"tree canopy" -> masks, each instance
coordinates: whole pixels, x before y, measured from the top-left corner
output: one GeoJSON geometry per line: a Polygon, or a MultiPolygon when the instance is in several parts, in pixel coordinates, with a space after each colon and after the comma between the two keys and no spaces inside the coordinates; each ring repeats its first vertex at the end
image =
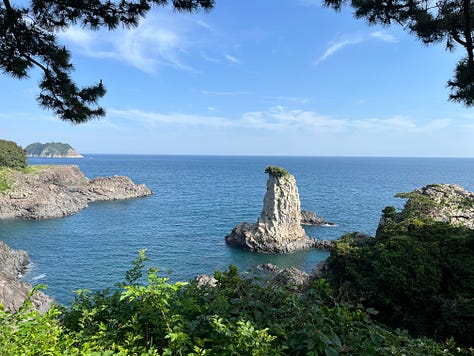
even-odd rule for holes
{"type": "Polygon", "coordinates": [[[16,169],[26,168],[27,164],[27,158],[26,151],[22,147],[18,146],[15,142],[6,140],[0,139],[0,168],[5,167],[16,169]]]}
{"type": "Polygon", "coordinates": [[[474,47],[473,43],[474,9],[474,2],[470,0],[441,0],[435,1],[418,0],[324,0],[325,5],[339,11],[345,5],[350,4],[355,10],[355,17],[364,18],[371,24],[380,24],[385,25],[398,24],[417,37],[425,44],[439,43],[444,42],[447,50],[452,51],[457,47],[462,47],[466,54],[458,63],[455,69],[454,76],[446,83],[451,91],[449,97],[451,101],[461,103],[468,107],[474,106],[474,47]]]}
{"type": "Polygon", "coordinates": [[[170,4],[175,11],[193,12],[201,9],[210,10],[214,4],[214,0],[122,0],[118,1],[108,0],[79,0],[75,1],[59,0],[33,0],[29,3],[21,2],[13,4],[11,0],[1,0],[0,5],[0,67],[4,73],[20,79],[29,77],[30,71],[36,67],[42,71],[42,78],[39,84],[40,92],[37,98],[40,106],[52,110],[60,119],[74,123],[80,123],[105,115],[104,109],[98,104],[98,100],[105,95],[106,91],[102,81],[86,87],[79,87],[70,76],[73,66],[68,49],[57,41],[57,32],[74,25],[93,30],[104,28],[114,31],[118,26],[135,27],[153,6],[166,6],[170,4]]]}

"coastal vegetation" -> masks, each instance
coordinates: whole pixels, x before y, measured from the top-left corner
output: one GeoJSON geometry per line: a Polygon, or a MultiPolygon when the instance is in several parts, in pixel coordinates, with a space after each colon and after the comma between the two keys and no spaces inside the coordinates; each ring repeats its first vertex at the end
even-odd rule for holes
{"type": "Polygon", "coordinates": [[[290,175],[290,173],[285,169],[281,167],[269,165],[269,166],[266,167],[265,172],[266,173],[276,178],[287,177],[291,176],[290,175]]]}
{"type": "Polygon", "coordinates": [[[6,140],[0,139],[0,168],[5,167],[15,169],[19,169],[27,167],[27,158],[26,151],[21,147],[14,142],[6,140]]]}
{"type": "Polygon", "coordinates": [[[329,272],[327,277],[333,288],[337,288],[340,299],[352,304],[358,304],[378,310],[375,319],[394,328],[403,328],[418,336],[422,335],[442,340],[452,338],[462,345],[473,347],[474,343],[474,336],[470,330],[474,330],[474,243],[474,231],[465,227],[435,220],[428,214],[436,205],[443,206],[446,202],[436,203],[419,193],[398,194],[409,199],[402,211],[398,212],[392,207],[384,208],[383,225],[378,231],[375,239],[355,233],[346,235],[334,242],[327,263],[329,272]]]}
{"type": "Polygon", "coordinates": [[[140,251],[140,255],[126,275],[125,280],[114,288],[95,292],[79,291],[71,308],[55,307],[41,316],[27,304],[17,314],[0,311],[0,354],[5,355],[35,355],[40,354],[67,355],[348,355],[353,354],[376,355],[458,355],[469,354],[470,350],[457,347],[451,338],[442,343],[425,338],[412,338],[405,332],[398,330],[394,331],[372,320],[375,311],[341,301],[334,297],[335,292],[324,279],[315,280],[307,290],[296,294],[291,287],[278,287],[257,279],[243,278],[232,265],[227,271],[215,273],[216,285],[199,285],[196,281],[172,283],[160,276],[159,270],[150,267],[145,277],[146,261],[145,251],[140,251]]]}
{"type": "Polygon", "coordinates": [[[29,166],[29,165],[25,167],[20,169],[15,169],[7,167],[0,166],[0,193],[4,193],[12,189],[12,184],[14,180],[14,175],[19,172],[25,174],[38,174],[46,167],[41,165],[29,166]]]}

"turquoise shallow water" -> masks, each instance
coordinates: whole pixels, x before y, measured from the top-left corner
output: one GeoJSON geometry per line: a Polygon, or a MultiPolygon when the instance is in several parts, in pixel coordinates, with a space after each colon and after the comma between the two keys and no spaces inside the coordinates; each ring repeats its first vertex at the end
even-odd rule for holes
{"type": "Polygon", "coordinates": [[[308,235],[320,238],[334,239],[346,232],[357,231],[373,234],[377,226],[381,210],[387,205],[403,206],[403,200],[393,198],[394,194],[432,183],[456,183],[474,191],[474,159],[285,157],[239,157],[123,155],[91,155],[81,159],[31,159],[29,164],[78,164],[88,177],[116,175],[127,175],[138,183],[145,183],[156,193],[151,197],[125,201],[97,203],[73,216],[46,221],[0,221],[0,238],[12,247],[27,250],[33,263],[30,271],[26,277],[29,281],[48,285],[47,292],[63,303],[71,303],[76,289],[95,289],[111,287],[122,279],[139,249],[145,248],[153,266],[159,267],[173,280],[186,280],[200,273],[211,273],[217,269],[225,269],[230,263],[245,271],[256,264],[270,262],[283,266],[293,265],[309,271],[317,262],[327,257],[327,252],[309,251],[286,255],[261,255],[225,246],[224,237],[238,223],[244,221],[254,222],[259,217],[266,188],[265,167],[270,164],[284,167],[295,175],[303,208],[311,210],[328,220],[337,223],[336,227],[305,227],[308,235]]]}

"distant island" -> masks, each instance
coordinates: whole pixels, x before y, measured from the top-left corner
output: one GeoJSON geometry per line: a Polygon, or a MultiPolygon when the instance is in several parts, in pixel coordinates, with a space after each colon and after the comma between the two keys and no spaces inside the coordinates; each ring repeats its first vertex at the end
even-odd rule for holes
{"type": "Polygon", "coordinates": [[[78,153],[73,147],[66,143],[54,142],[42,144],[42,143],[37,142],[29,145],[25,148],[28,157],[37,157],[60,158],[82,158],[83,156],[78,153]]]}

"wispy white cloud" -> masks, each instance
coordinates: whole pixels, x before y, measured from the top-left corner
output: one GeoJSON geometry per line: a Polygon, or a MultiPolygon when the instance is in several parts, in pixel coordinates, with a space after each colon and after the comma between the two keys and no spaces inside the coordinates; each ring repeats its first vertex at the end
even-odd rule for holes
{"type": "Polygon", "coordinates": [[[311,99],[309,98],[300,97],[280,96],[261,96],[261,98],[266,99],[276,100],[281,101],[294,103],[301,104],[307,104],[311,102],[311,99]]]}
{"type": "Polygon", "coordinates": [[[211,116],[198,115],[178,113],[164,113],[148,112],[136,109],[128,110],[119,110],[113,109],[108,111],[110,115],[134,121],[138,121],[148,126],[154,127],[161,124],[176,125],[201,126],[210,127],[225,127],[233,125],[231,120],[225,117],[211,116]]]}
{"type": "Polygon", "coordinates": [[[371,35],[368,35],[372,38],[384,41],[385,42],[390,42],[394,43],[398,42],[398,38],[384,30],[379,30],[381,31],[375,31],[369,34],[371,35]]]}
{"type": "Polygon", "coordinates": [[[417,127],[415,122],[406,117],[400,116],[395,116],[395,117],[383,119],[379,118],[370,118],[362,120],[357,120],[349,122],[348,125],[361,130],[382,130],[405,129],[416,129],[417,127]]]}
{"type": "Polygon", "coordinates": [[[206,22],[202,20],[198,19],[193,21],[200,26],[211,32],[215,32],[216,31],[213,26],[212,26],[206,22]]]}
{"type": "Polygon", "coordinates": [[[354,45],[363,42],[364,38],[361,34],[353,34],[355,35],[345,36],[334,42],[332,42],[322,55],[313,63],[316,65],[324,61],[337,52],[348,46],[354,45]]]}
{"type": "MultiPolygon", "coordinates": [[[[357,132],[375,135],[379,134],[396,133],[402,134],[411,133],[441,132],[452,125],[452,121],[448,119],[436,119],[423,123],[419,123],[407,117],[401,116],[396,116],[385,118],[370,118],[355,120],[344,118],[337,118],[311,111],[296,109],[290,110],[283,106],[274,106],[267,110],[261,111],[244,112],[238,117],[218,116],[214,114],[202,115],[175,113],[166,113],[148,112],[140,110],[109,110],[109,115],[128,120],[139,122],[146,126],[153,127],[160,125],[174,126],[172,125],[199,127],[254,129],[283,132],[294,132],[322,134],[352,133],[357,132]]],[[[215,108],[209,107],[209,112],[214,112],[215,108]]]]}
{"type": "Polygon", "coordinates": [[[200,90],[201,94],[207,95],[222,96],[235,96],[248,95],[252,95],[253,93],[254,92],[246,91],[216,91],[200,90]]]}
{"type": "Polygon", "coordinates": [[[323,54],[314,61],[314,64],[317,65],[326,60],[331,56],[349,46],[357,45],[372,39],[379,40],[384,42],[395,43],[399,40],[393,35],[384,30],[380,30],[378,31],[374,31],[367,34],[358,33],[340,36],[337,40],[331,42],[326,49],[323,54]]]}
{"type": "Polygon", "coordinates": [[[218,31],[206,22],[192,17],[180,16],[178,21],[176,17],[166,13],[153,13],[144,18],[138,27],[129,29],[90,31],[77,26],[69,28],[64,32],[59,33],[59,37],[70,46],[72,50],[89,57],[98,58],[105,58],[124,62],[144,72],[152,74],[158,72],[161,67],[166,66],[188,71],[199,72],[195,67],[194,53],[198,53],[206,61],[213,63],[222,63],[243,64],[239,58],[226,52],[231,49],[219,43],[218,31]]]}
{"type": "Polygon", "coordinates": [[[202,51],[201,50],[200,56],[205,60],[212,63],[220,63],[221,61],[222,60],[214,56],[211,56],[202,51]]]}
{"type": "Polygon", "coordinates": [[[235,57],[231,55],[226,53],[225,55],[224,53],[224,58],[228,60],[228,61],[233,63],[236,64],[241,64],[242,62],[238,59],[235,57]]]}
{"type": "Polygon", "coordinates": [[[138,27],[130,29],[121,29],[114,31],[102,31],[94,32],[77,27],[73,27],[60,34],[61,39],[72,44],[72,48],[89,57],[115,59],[129,64],[144,72],[151,73],[156,73],[160,66],[169,66],[180,69],[195,71],[193,67],[185,62],[185,55],[194,46],[200,46],[190,39],[198,29],[210,32],[210,26],[201,21],[193,21],[186,17],[181,17],[179,23],[167,14],[150,14],[138,27]]]}

